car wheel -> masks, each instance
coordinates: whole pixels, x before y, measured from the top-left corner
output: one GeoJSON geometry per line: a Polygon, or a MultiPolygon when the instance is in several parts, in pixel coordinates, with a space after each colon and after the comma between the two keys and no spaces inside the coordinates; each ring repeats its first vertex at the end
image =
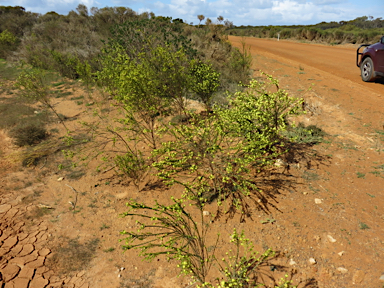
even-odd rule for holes
{"type": "Polygon", "coordinates": [[[374,67],[372,59],[370,57],[366,57],[368,58],[365,58],[360,67],[361,69],[361,76],[363,81],[367,82],[371,81],[375,78],[374,75],[374,67]]]}

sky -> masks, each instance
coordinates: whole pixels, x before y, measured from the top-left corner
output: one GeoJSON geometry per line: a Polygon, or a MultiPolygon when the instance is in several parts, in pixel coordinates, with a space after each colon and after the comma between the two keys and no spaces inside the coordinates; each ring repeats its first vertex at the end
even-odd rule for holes
{"type": "Polygon", "coordinates": [[[69,11],[74,10],[80,4],[85,4],[88,8],[95,7],[101,8],[106,7],[122,6],[130,8],[138,13],[146,12],[152,12],[157,16],[170,16],[174,19],[179,17],[188,23],[198,24],[197,15],[201,14],[215,22],[218,16],[222,16],[232,22],[235,26],[246,25],[256,26],[263,25],[301,25],[316,24],[323,21],[327,22],[334,21],[338,22],[352,20],[358,17],[365,16],[372,16],[375,18],[384,17],[384,0],[369,0],[365,1],[359,0],[0,0],[0,5],[5,6],[22,6],[28,11],[44,14],[47,12],[54,11],[60,14],[67,15],[69,11]]]}

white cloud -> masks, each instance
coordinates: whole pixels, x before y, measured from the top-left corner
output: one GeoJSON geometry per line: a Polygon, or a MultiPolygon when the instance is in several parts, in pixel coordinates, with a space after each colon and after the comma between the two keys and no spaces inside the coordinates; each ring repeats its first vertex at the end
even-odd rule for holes
{"type": "Polygon", "coordinates": [[[270,11],[275,15],[280,15],[280,22],[285,23],[306,22],[313,18],[315,12],[316,14],[317,7],[311,2],[302,4],[295,1],[286,0],[282,1],[274,1],[274,5],[270,11]]]}

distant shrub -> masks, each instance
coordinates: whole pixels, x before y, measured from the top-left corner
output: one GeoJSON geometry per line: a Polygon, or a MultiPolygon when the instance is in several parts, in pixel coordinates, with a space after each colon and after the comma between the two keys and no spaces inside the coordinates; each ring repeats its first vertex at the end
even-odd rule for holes
{"type": "Polygon", "coordinates": [[[26,126],[16,127],[10,131],[10,135],[14,140],[14,144],[15,144],[20,147],[29,145],[29,146],[40,143],[43,140],[48,136],[48,134],[46,130],[43,126],[39,126],[35,124],[27,124],[26,126]]]}

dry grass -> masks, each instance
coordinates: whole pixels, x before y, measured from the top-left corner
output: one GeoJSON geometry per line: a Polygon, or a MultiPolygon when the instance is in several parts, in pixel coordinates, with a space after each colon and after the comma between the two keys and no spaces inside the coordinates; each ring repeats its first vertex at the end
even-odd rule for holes
{"type": "Polygon", "coordinates": [[[54,249],[56,250],[52,258],[48,260],[47,265],[48,266],[57,268],[61,274],[66,275],[70,274],[77,271],[84,270],[93,258],[95,255],[97,247],[98,247],[99,239],[95,239],[89,240],[81,244],[78,239],[63,239],[61,247],[54,249]]]}

